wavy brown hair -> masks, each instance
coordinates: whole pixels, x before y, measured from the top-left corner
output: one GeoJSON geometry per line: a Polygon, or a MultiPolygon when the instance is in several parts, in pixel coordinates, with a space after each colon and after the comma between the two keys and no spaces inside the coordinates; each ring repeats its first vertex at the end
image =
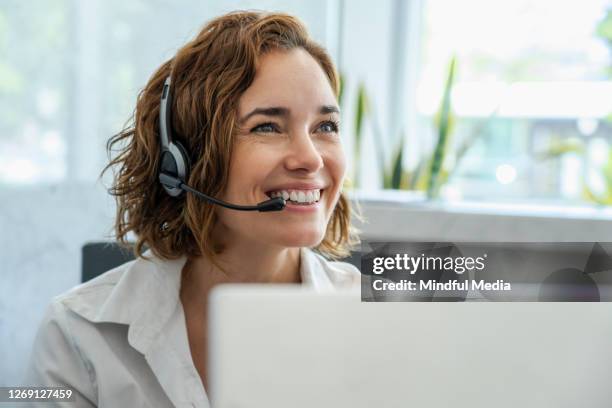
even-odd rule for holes
{"type": "MultiPolygon", "coordinates": [[[[217,220],[214,207],[190,194],[183,194],[178,199],[168,195],[158,181],[158,169],[160,161],[159,112],[161,94],[166,76],[172,75],[172,123],[175,139],[181,142],[190,154],[191,167],[187,184],[209,195],[218,196],[227,182],[234,136],[238,130],[237,115],[238,100],[254,80],[259,58],[270,50],[303,48],[317,61],[326,74],[337,98],[339,90],[339,79],[331,59],[325,50],[311,40],[304,25],[296,18],[287,14],[240,11],[218,17],[207,23],[196,37],[178,50],[175,56],[161,65],[152,76],[139,94],[134,114],[124,129],[109,140],[107,146],[110,161],[101,174],[111,168],[115,170],[113,184],[108,192],[116,198],[117,211],[114,229],[117,241],[128,246],[128,234],[133,233],[137,239],[133,249],[136,255],[142,258],[145,247],[149,247],[156,256],[171,260],[184,255],[190,257],[206,255],[212,259],[222,250],[213,240],[212,231],[217,220]]],[[[347,256],[351,246],[359,241],[350,224],[351,207],[343,192],[332,214],[323,241],[314,249],[332,259],[347,256]]]]}

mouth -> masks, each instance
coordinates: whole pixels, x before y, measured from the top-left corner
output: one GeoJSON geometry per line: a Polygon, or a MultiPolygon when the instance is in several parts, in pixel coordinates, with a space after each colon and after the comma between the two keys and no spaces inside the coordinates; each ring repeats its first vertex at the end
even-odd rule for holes
{"type": "Polygon", "coordinates": [[[292,189],[288,189],[286,190],[274,190],[266,192],[266,195],[270,198],[282,197],[288,204],[301,205],[311,205],[319,202],[324,193],[324,189],[310,189],[306,190],[292,189]]]}

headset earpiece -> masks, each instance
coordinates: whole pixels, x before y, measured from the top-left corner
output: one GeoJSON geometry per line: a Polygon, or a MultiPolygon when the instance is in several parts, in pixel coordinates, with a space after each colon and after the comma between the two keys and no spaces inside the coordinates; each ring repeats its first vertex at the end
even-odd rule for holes
{"type": "Polygon", "coordinates": [[[177,141],[174,141],[173,143],[179,151],[186,169],[183,179],[186,183],[189,173],[189,171],[191,167],[191,163],[190,158],[187,152],[187,149],[183,146],[181,142],[177,141]]]}
{"type": "MultiPolygon", "coordinates": [[[[178,142],[171,142],[166,150],[165,149],[162,153],[160,168],[160,172],[177,177],[186,184],[190,165],[189,158],[184,147],[178,142]]],[[[173,197],[179,197],[183,192],[181,188],[167,186],[162,184],[166,192],[173,197]]]]}
{"type": "MultiPolygon", "coordinates": [[[[172,114],[171,110],[172,96],[170,84],[172,77],[168,76],[165,81],[161,97],[159,117],[159,125],[161,148],[161,160],[159,169],[159,173],[161,173],[178,178],[182,183],[187,183],[190,166],[189,156],[183,145],[179,142],[173,139],[171,126],[172,114]]],[[[180,196],[183,192],[181,188],[162,183],[164,190],[170,195],[174,197],[180,196]]]]}

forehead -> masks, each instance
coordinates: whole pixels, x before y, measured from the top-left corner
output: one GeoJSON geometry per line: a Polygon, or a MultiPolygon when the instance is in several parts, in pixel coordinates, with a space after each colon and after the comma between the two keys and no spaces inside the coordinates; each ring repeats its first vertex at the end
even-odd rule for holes
{"type": "Polygon", "coordinates": [[[264,106],[285,106],[290,108],[304,109],[310,106],[332,105],[336,104],[336,98],[327,76],[317,61],[304,49],[298,48],[287,51],[280,50],[271,51],[262,56],[259,61],[255,77],[253,82],[240,98],[239,103],[239,110],[242,114],[254,108],[264,106]]]}

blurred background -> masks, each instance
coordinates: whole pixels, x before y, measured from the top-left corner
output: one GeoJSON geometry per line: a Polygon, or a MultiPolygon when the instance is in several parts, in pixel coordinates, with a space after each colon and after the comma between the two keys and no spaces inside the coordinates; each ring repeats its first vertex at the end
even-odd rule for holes
{"type": "Polygon", "coordinates": [[[381,240],[552,241],[612,241],[612,0],[555,1],[551,0],[376,0],[244,1],[148,0],[3,0],[0,4],[0,296],[0,385],[18,385],[36,328],[50,298],[81,282],[81,248],[86,242],[112,239],[114,204],[104,189],[111,181],[97,179],[107,161],[105,141],[121,129],[133,111],[137,94],[157,67],[197,33],[208,19],[234,9],[258,9],[289,12],[304,20],[314,38],[329,50],[341,75],[342,136],[349,164],[348,192],[361,208],[366,221],[359,224],[364,239],[381,240]]]}

